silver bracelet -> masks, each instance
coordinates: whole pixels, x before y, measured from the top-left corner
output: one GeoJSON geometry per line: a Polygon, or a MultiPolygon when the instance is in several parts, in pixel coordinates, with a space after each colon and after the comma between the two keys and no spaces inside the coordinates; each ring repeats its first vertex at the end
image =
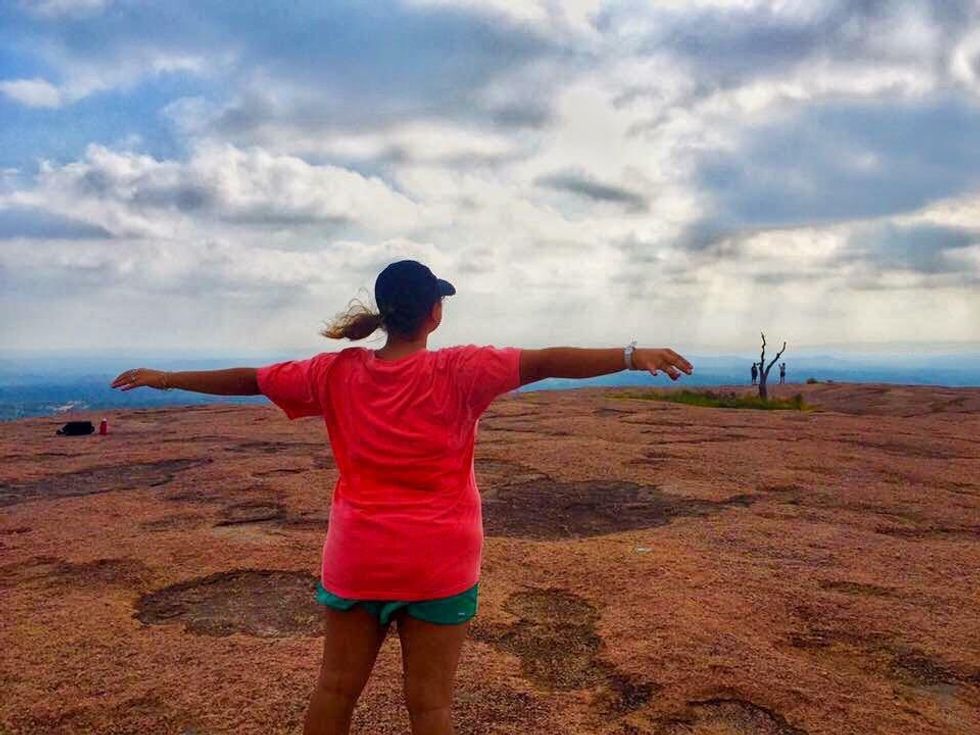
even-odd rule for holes
{"type": "Polygon", "coordinates": [[[632,355],[634,351],[637,344],[635,340],[627,345],[624,349],[624,359],[625,365],[627,370],[635,370],[632,359],[632,355]]]}

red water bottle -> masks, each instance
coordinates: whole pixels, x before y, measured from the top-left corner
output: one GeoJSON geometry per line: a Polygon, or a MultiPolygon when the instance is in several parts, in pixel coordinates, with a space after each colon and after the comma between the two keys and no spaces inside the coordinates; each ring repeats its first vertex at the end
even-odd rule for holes
{"type": "Polygon", "coordinates": [[[108,432],[108,423],[106,418],[102,418],[100,424],[99,431],[100,435],[106,435],[108,432]]]}

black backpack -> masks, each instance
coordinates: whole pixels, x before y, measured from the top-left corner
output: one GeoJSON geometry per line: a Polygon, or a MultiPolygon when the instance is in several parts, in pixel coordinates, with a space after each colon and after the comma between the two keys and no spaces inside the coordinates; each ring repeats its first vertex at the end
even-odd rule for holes
{"type": "Polygon", "coordinates": [[[61,428],[56,431],[56,435],[76,436],[81,435],[94,434],[95,428],[91,421],[70,421],[61,428]]]}

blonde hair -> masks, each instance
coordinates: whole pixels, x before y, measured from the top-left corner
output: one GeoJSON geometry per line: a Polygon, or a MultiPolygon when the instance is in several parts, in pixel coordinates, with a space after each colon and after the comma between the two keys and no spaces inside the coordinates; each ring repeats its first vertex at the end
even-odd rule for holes
{"type": "Polygon", "coordinates": [[[380,314],[356,299],[350,302],[346,311],[338,313],[327,327],[319,332],[322,336],[332,339],[340,339],[359,340],[368,337],[380,328],[385,328],[380,314]]]}

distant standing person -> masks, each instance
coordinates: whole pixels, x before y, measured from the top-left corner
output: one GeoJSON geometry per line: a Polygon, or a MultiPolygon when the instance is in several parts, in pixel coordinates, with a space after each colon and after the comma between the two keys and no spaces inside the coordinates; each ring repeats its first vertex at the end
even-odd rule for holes
{"type": "Polygon", "coordinates": [[[374,289],[378,312],[354,304],[321,333],[331,339],[361,340],[383,328],[388,337],[380,351],[357,346],[266,366],[190,372],[164,372],[143,368],[122,372],[111,385],[126,391],[141,386],[224,395],[265,394],[291,418],[322,417],[339,473],[333,493],[316,598],[323,607],[325,628],[322,664],[306,715],[304,735],[345,735],[349,730],[355,705],[369,677],[391,621],[395,621],[402,649],[404,694],[413,735],[451,735],[454,679],[470,620],[476,615],[483,537],[480,494],[474,480],[473,465],[477,420],[498,395],[546,378],[587,378],[627,370],[662,371],[675,380],[694,367],[673,350],[653,348],[586,349],[567,347],[539,349],[467,345],[428,350],[427,339],[443,320],[443,299],[457,290],[417,261],[405,260],[388,265],[377,278],[374,289]]]}
{"type": "Polygon", "coordinates": [[[780,384],[784,384],[786,376],[786,362],[780,364],[779,381],[780,384]]]}
{"type": "Polygon", "coordinates": [[[753,386],[756,385],[758,376],[758,367],[757,363],[753,362],[751,368],[751,383],[753,386]]]}

